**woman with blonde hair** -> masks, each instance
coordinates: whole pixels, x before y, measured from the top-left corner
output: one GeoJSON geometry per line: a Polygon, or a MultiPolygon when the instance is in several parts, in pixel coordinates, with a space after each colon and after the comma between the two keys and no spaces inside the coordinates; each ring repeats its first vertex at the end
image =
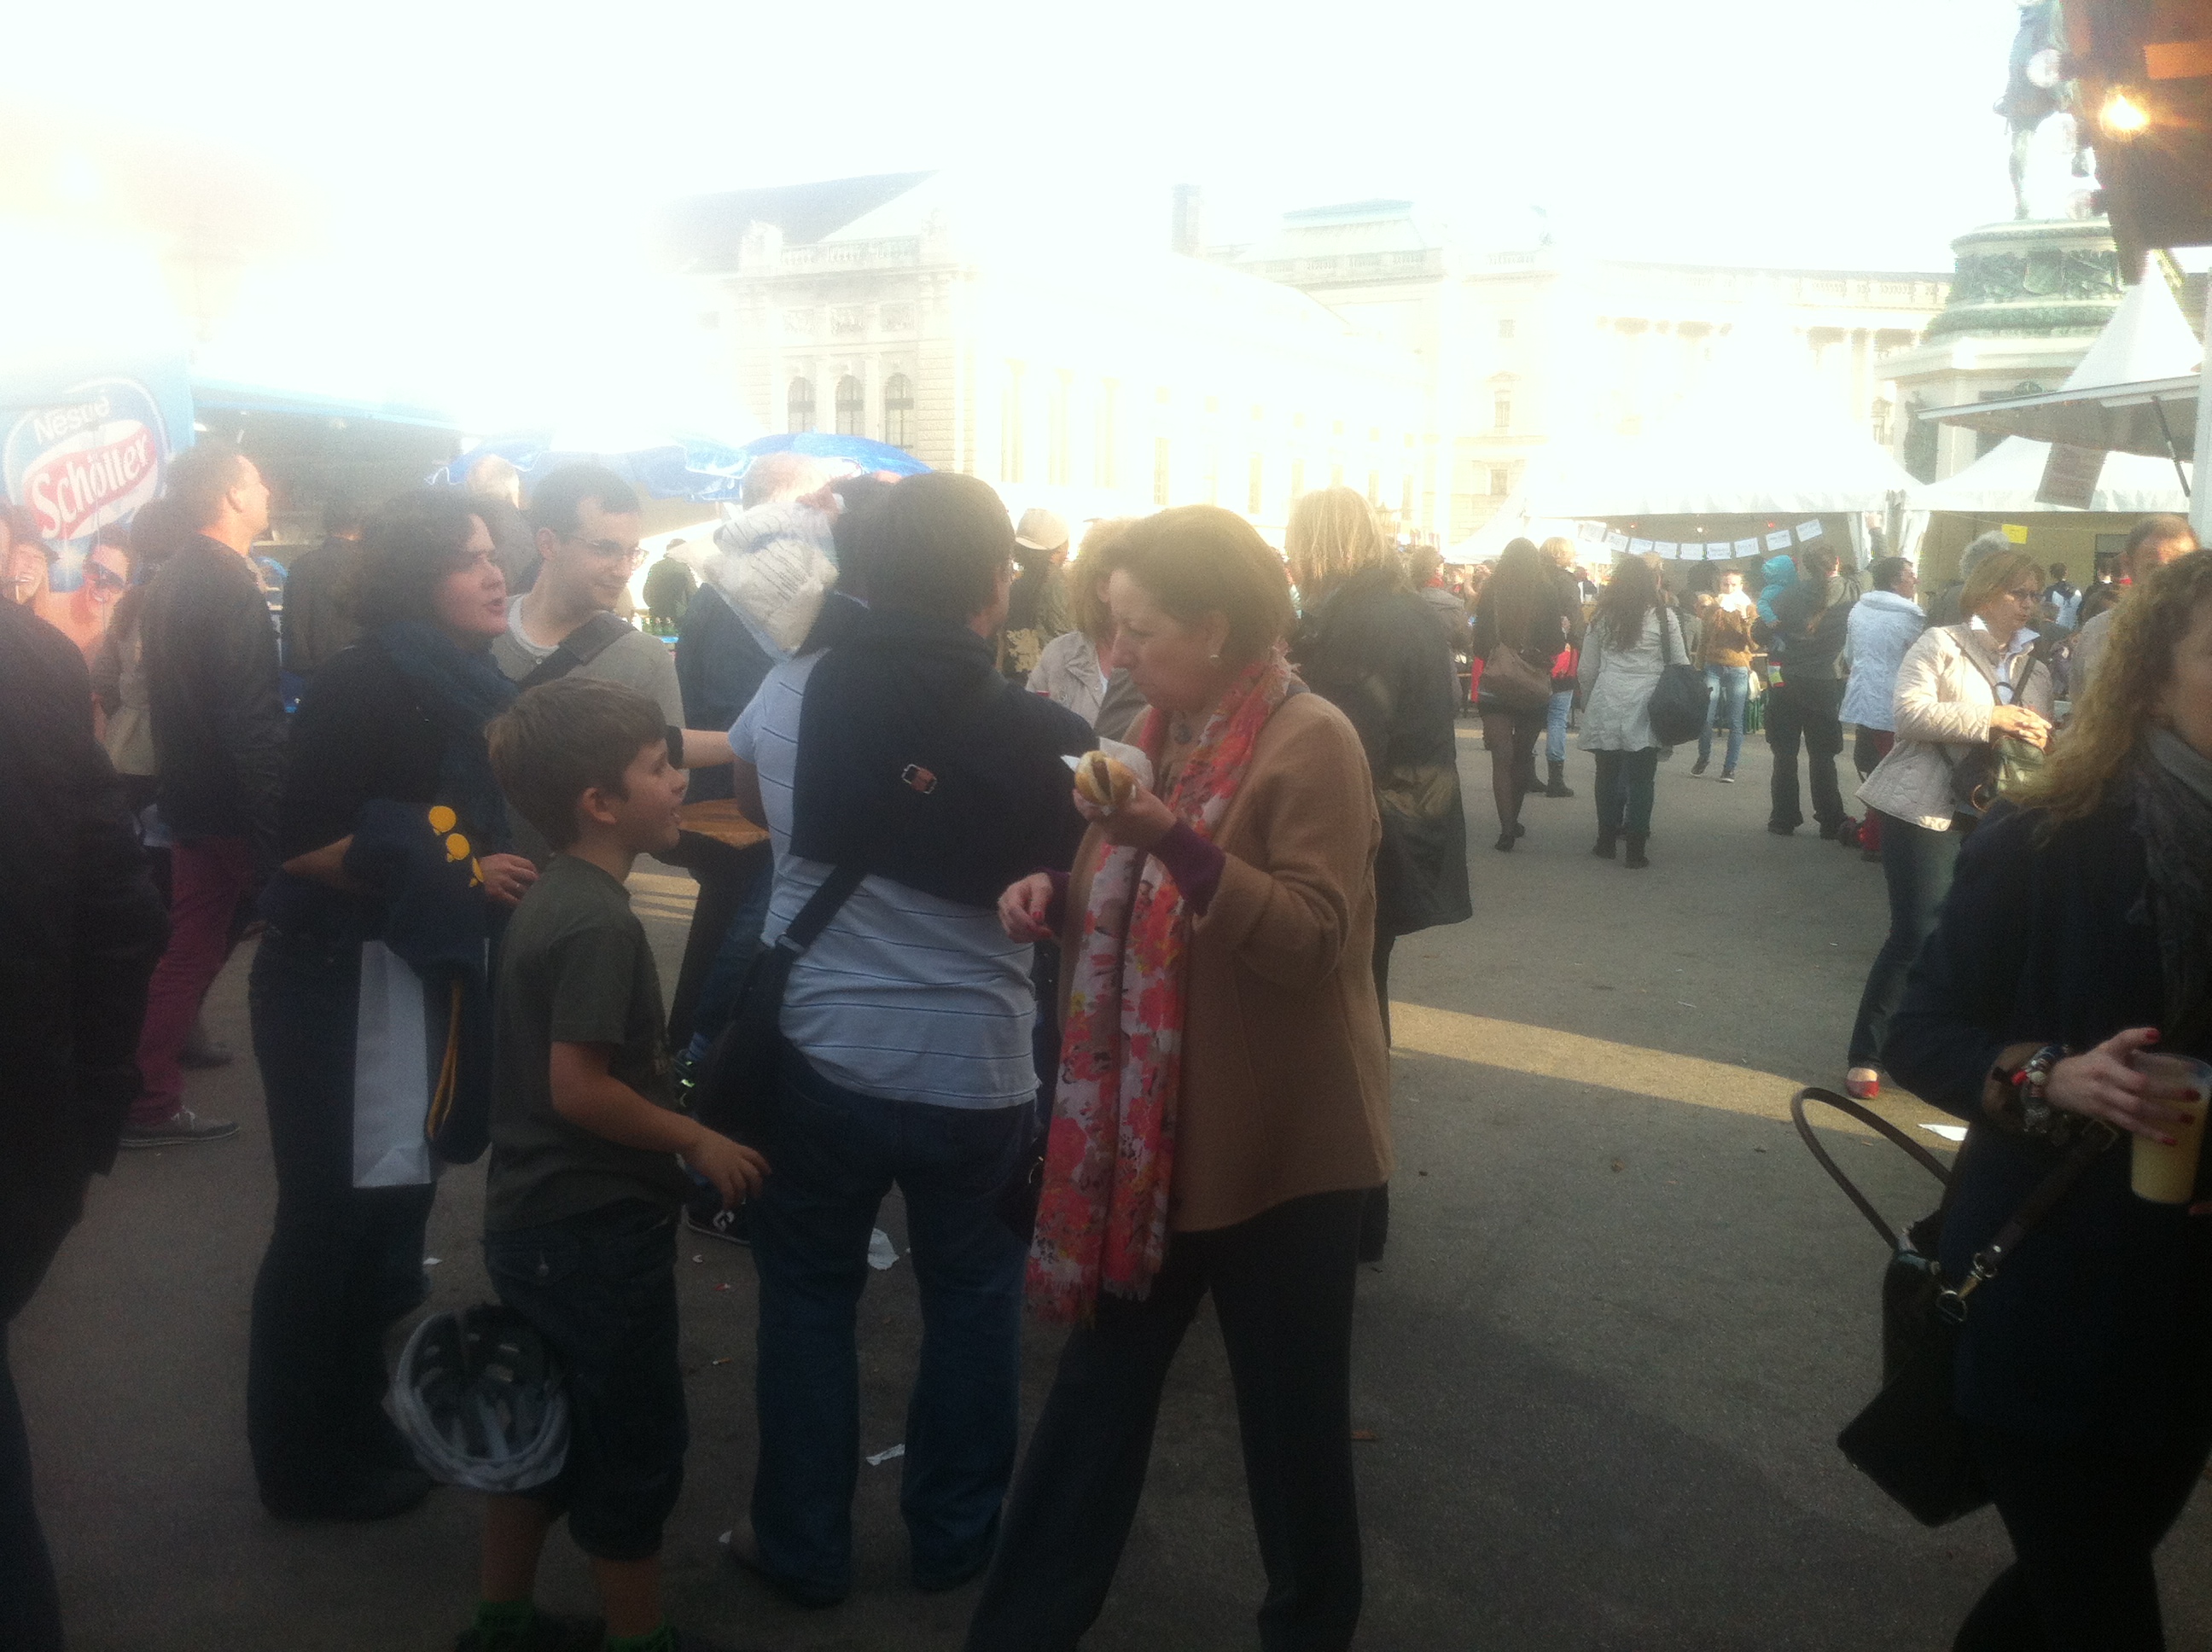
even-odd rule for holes
{"type": "MultiPolygon", "coordinates": [[[[1942,1230],[1939,1263],[1946,1284],[1963,1284],[1997,1231],[2033,1198],[2056,1201],[1969,1300],[1957,1350],[1954,1409],[2016,1556],[1976,1604],[1953,1644],[1966,1652],[2025,1647],[2150,1652],[2165,1645],[2152,1556],[2198,1483],[2212,1447],[2212,1157],[2199,1156],[2193,1186],[2172,1203],[2130,1190],[2130,1151],[2113,1151],[2115,1136],[2168,1144],[2182,1133],[2185,1058],[2212,1057],[2212,553],[2196,552],[2162,568],[2118,611],[2107,657],[2046,764],[1990,812],[1960,853],[1951,894],[1913,971],[1883,1054],[1900,1085],[1967,1123],[1942,1230]]],[[[2003,586],[2023,589],[2041,574],[2022,556],[2003,586]]]]}
{"type": "Polygon", "coordinates": [[[1381,831],[1361,738],[1343,713],[1293,677],[1281,642],[1292,618],[1278,558],[1239,516],[1202,505],[1164,511],[1129,531],[1130,562],[1111,579],[1115,653],[1152,705],[1135,732],[1153,773],[1108,811],[1077,794],[1091,828],[1065,880],[1041,872],[1006,890],[1000,917],[1017,944],[1059,937],[1067,1011],[1060,1074],[1028,1279],[1032,1306],[1073,1327],[1003,1516],[1001,1533],[965,1643],[969,1652],[1066,1652],[1100,1614],[1139,1508],[1169,1368],[1209,1292],[1235,1378],[1253,1515],[1269,1588],[1259,1612],[1261,1643],[1331,1652],[1351,1643],[1361,1606],[1361,1553],[1350,1438],[1350,1368],[1358,1231],[1365,1196],[1389,1175],[1387,1051],[1368,964],[1375,925],[1374,855],[1381,831]]]}
{"type": "MultiPolygon", "coordinates": [[[[1290,653],[1303,681],[1348,717],[1367,758],[1383,834],[1376,857],[1373,974],[1386,1036],[1389,1028],[1389,963],[1396,937],[1471,917],[1463,811],[1457,763],[1457,682],[1447,635],[1409,580],[1364,496],[1340,486],[1303,495],[1292,507],[1285,539],[1291,570],[1304,601],[1304,615],[1290,653]]],[[[1378,1189],[1363,1214],[1360,1260],[1379,1261],[1387,1242],[1389,1206],[1386,1187],[1378,1189]]]]}
{"type": "Polygon", "coordinates": [[[1857,793],[1877,819],[1890,911],[1889,932],[1869,971],[1850,1038],[1845,1088],[1855,1098],[1871,1099],[1879,1093],[1878,1060],[1911,966],[1929,932],[1951,882],[1960,844],[1978,817],[1959,777],[1988,764],[1996,741],[2011,739],[2039,751],[2049,738],[2053,707],[2051,674],[2032,654],[2038,635],[2029,628],[2040,600],[2042,569],[2025,551],[2013,549],[1984,556],[1970,574],[1960,598],[1965,623],[1929,629],[1906,650],[1897,672],[1893,700],[1894,743],[1857,793]]]}

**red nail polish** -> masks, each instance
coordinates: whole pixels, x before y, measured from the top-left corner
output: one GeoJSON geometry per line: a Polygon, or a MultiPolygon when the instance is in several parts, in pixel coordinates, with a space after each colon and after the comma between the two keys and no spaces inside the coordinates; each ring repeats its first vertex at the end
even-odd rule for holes
{"type": "Polygon", "coordinates": [[[2148,1032],[2146,1042],[2152,1043],[2158,1042],[2160,1036],[2157,1029],[2152,1029],[2148,1032]]]}

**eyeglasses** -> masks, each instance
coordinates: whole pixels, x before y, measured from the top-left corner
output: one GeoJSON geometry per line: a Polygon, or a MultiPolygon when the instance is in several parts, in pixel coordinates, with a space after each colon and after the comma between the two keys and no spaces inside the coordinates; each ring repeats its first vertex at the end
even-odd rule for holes
{"type": "Polygon", "coordinates": [[[2030,604],[2039,603],[2042,594],[2040,589],[2032,587],[2009,590],[2003,594],[2014,600],[2030,604]]]}
{"type": "Polygon", "coordinates": [[[580,545],[602,560],[611,562],[619,561],[633,565],[643,560],[646,553],[641,546],[627,547],[611,540],[587,540],[574,534],[561,536],[568,542],[580,545]]]}
{"type": "Polygon", "coordinates": [[[125,576],[100,563],[88,562],[84,566],[84,576],[88,583],[118,591],[125,589],[128,582],[125,576]]]}

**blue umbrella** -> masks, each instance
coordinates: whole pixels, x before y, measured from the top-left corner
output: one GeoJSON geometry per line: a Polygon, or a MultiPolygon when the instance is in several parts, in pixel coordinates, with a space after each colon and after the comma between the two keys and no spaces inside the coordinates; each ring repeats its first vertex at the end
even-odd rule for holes
{"type": "Polygon", "coordinates": [[[857,436],[817,432],[772,434],[749,441],[738,450],[749,461],[769,453],[789,452],[816,459],[851,463],[863,471],[885,471],[903,477],[927,472],[933,469],[899,447],[857,436]]]}
{"type": "Polygon", "coordinates": [[[512,433],[483,440],[428,477],[431,485],[459,485],[477,462],[489,454],[507,459],[521,473],[526,488],[548,471],[565,463],[587,462],[603,465],[653,498],[684,498],[703,502],[737,499],[750,452],[705,437],[682,434],[589,432],[574,428],[541,432],[512,433]]]}

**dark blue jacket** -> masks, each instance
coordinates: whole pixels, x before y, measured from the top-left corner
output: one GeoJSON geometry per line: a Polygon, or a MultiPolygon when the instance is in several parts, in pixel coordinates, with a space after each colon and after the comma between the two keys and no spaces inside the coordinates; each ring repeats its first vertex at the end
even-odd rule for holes
{"type": "MultiPolygon", "coordinates": [[[[715,586],[706,583],[694,595],[682,625],[674,653],[687,727],[705,730],[729,730],[749,703],[775,662],[715,586]]],[[[732,796],[731,768],[721,766],[690,771],[688,800],[726,799],[732,796]]]]}
{"type": "MultiPolygon", "coordinates": [[[[1982,1084],[2004,1047],[2029,1041],[2087,1048],[2127,1028],[2164,1023],[2163,967],[2145,905],[2147,865],[2131,804],[2122,799],[2038,839],[2043,816],[2008,811],[1994,816],[1963,846],[1953,888],[1912,973],[1883,1057],[1903,1087],[1969,1123],[1940,1254],[1946,1279],[1965,1278],[1974,1252],[1988,1242],[2058,1161],[2049,1146],[2003,1132],[1984,1119],[1982,1084]]],[[[1975,1294],[1960,1351],[1957,1398],[1961,1415],[1990,1425],[2055,1436],[2087,1436],[2148,1444],[2212,1409],[2212,1222],[2135,1198],[2129,1187],[2129,1147],[2124,1140],[2094,1165],[2063,1202],[2021,1243],[1995,1282],[1975,1294]]],[[[2199,1170],[2198,1199],[2212,1183],[2210,1158],[2199,1170]]]]}

